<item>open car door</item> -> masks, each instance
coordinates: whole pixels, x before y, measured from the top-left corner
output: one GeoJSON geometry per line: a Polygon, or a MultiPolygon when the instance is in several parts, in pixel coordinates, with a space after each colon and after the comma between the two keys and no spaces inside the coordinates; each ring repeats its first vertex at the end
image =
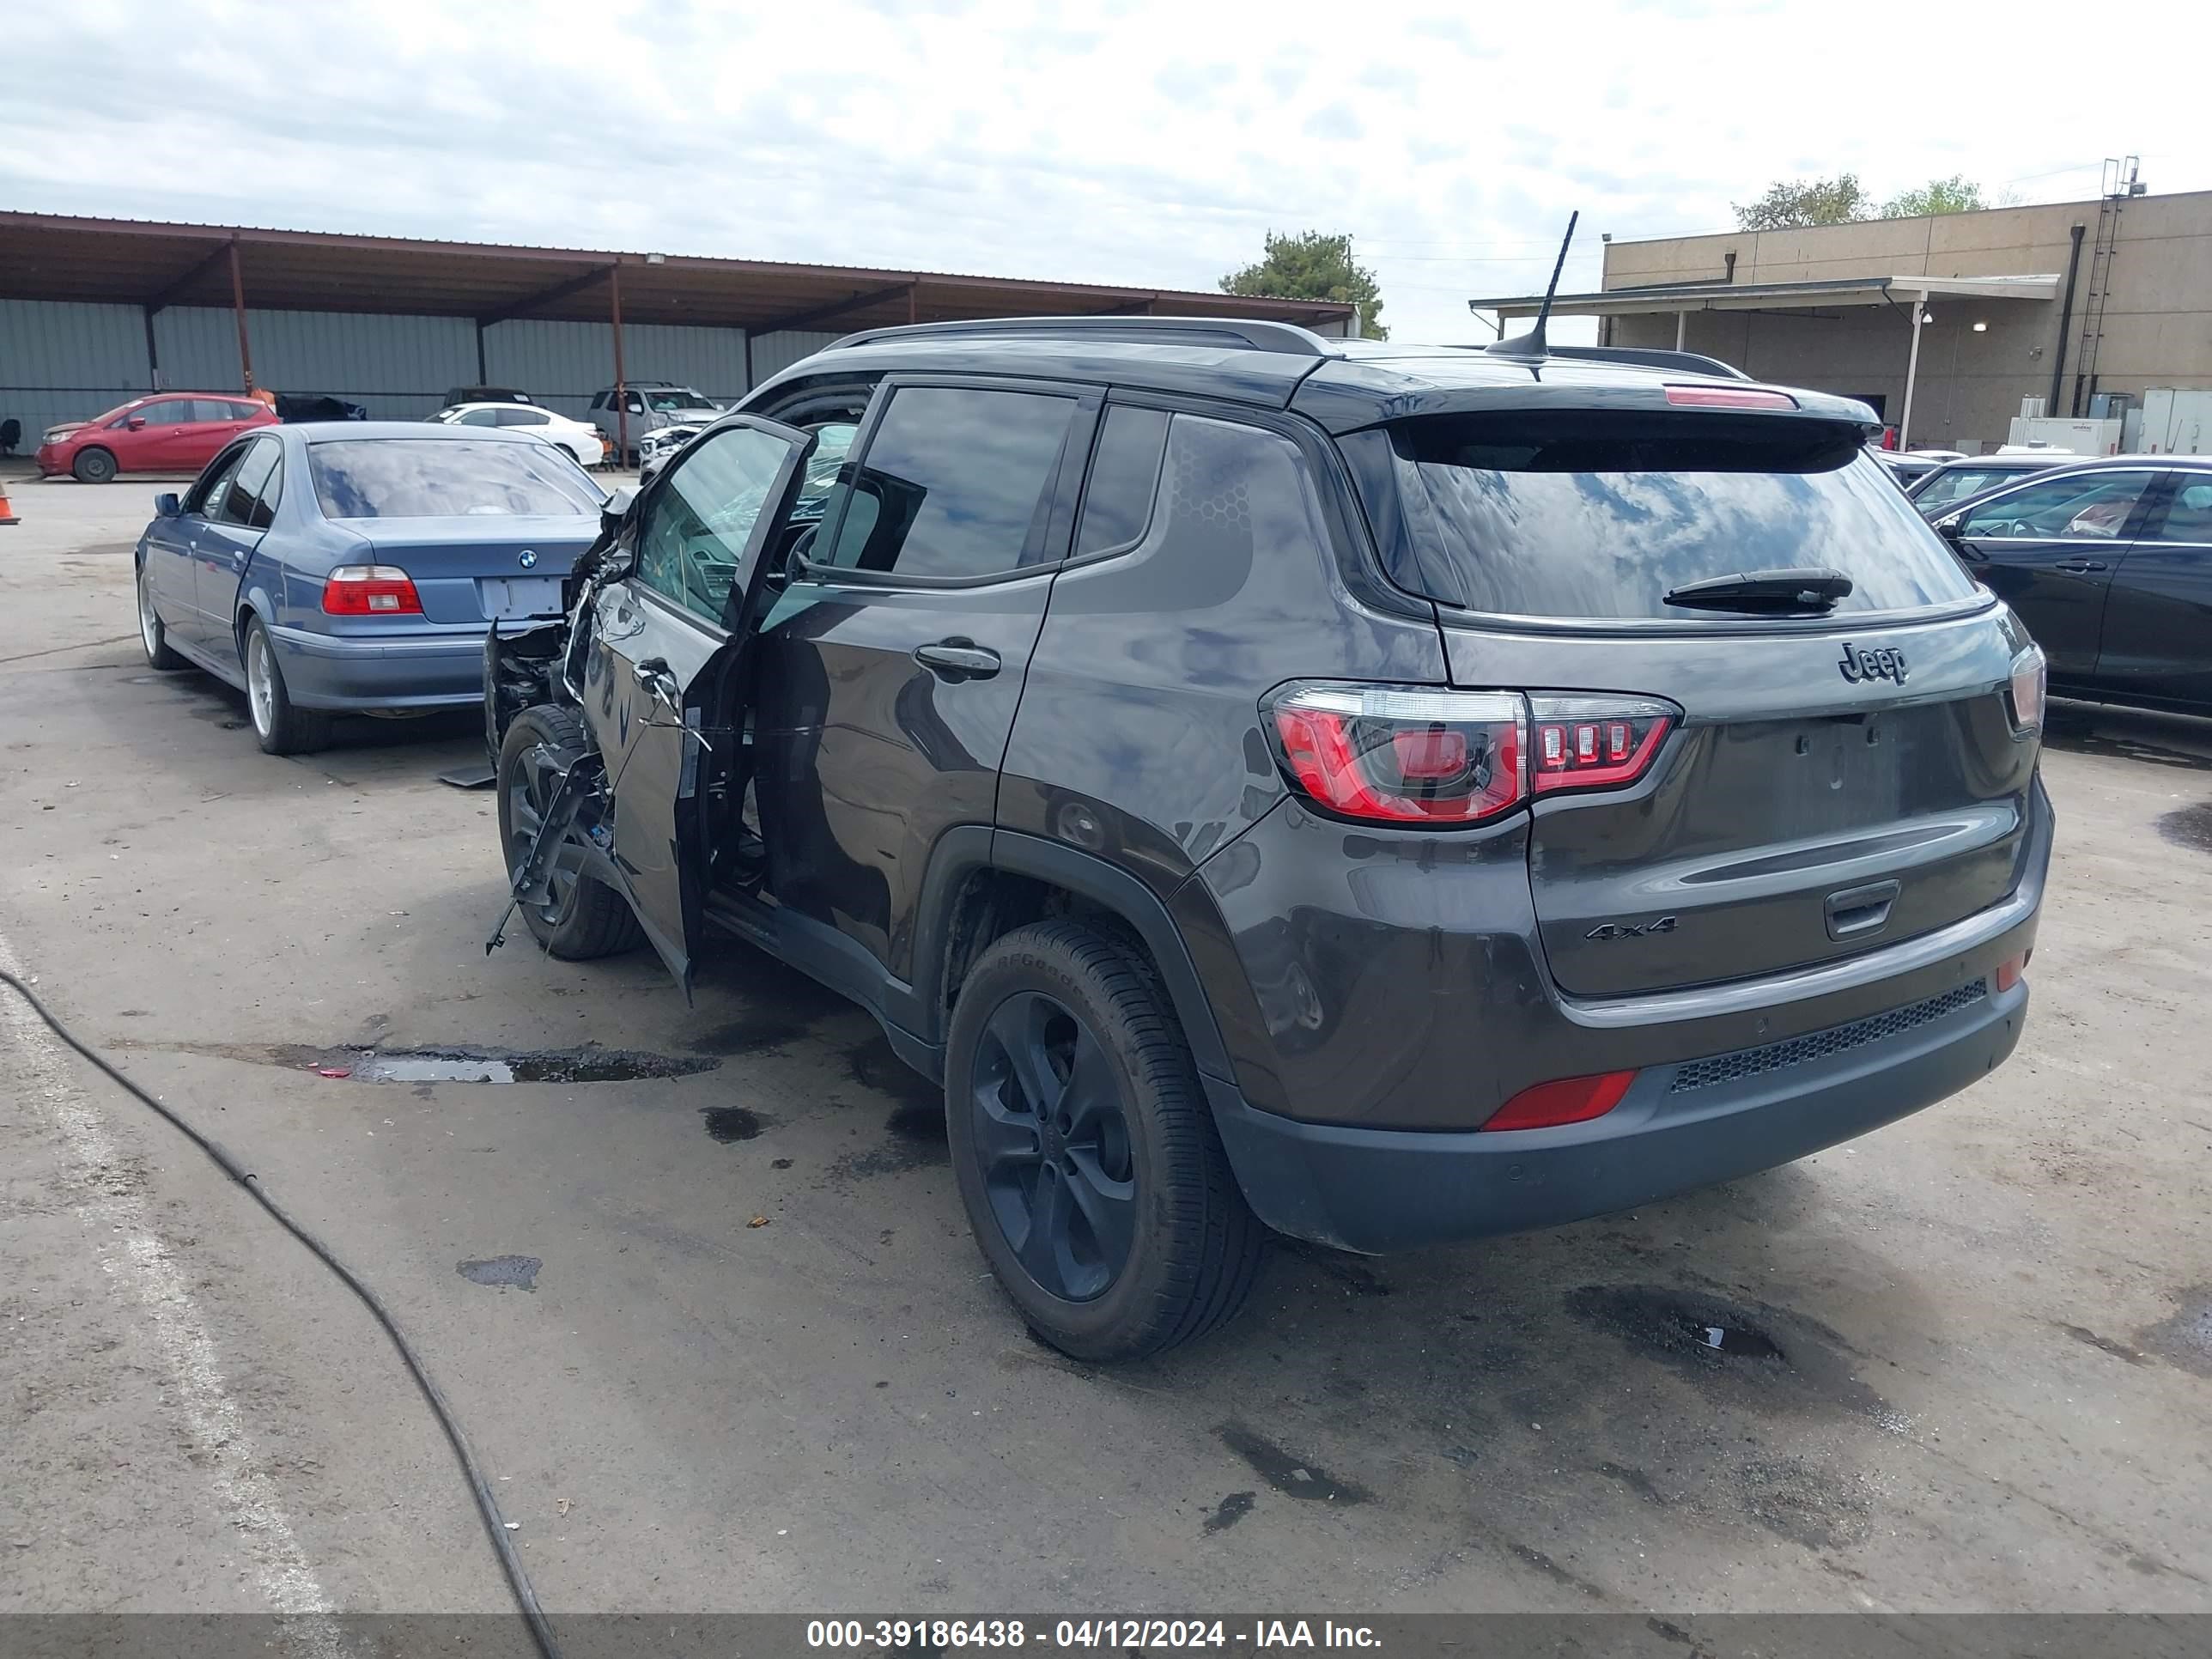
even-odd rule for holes
{"type": "Polygon", "coordinates": [[[752,619],[769,562],[763,556],[787,520],[815,439],[809,434],[758,416],[738,416],[695,441],[665,467],[635,502],[617,538],[617,555],[627,574],[597,591],[582,669],[582,710],[602,758],[613,804],[608,853],[643,930],[689,996],[703,896],[705,858],[700,801],[702,754],[735,749],[743,732],[716,723],[727,713],[714,693],[744,672],[755,635],[752,619]]]}

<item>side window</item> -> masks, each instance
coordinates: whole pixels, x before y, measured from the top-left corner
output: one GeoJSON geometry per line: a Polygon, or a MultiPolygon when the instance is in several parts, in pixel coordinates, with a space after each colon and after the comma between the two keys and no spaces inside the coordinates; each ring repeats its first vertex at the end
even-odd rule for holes
{"type": "Polygon", "coordinates": [[[741,427],[724,430],[691,447],[654,495],[638,534],[636,580],[702,617],[720,624],[753,531],[792,447],[789,442],[755,428],[741,427]]]}
{"type": "Polygon", "coordinates": [[[455,423],[467,424],[489,427],[497,424],[499,410],[486,407],[477,407],[468,410],[458,416],[455,423]]]}
{"type": "Polygon", "coordinates": [[[610,406],[610,393],[604,392],[593,395],[589,407],[594,410],[603,410],[610,406]]]}
{"type": "Polygon", "coordinates": [[[1095,452],[1085,494],[1074,550],[1077,556],[1134,544],[1142,537],[1150,518],[1169,427],[1169,416],[1162,411],[1116,405],[1109,409],[1095,452]]]}
{"type": "Polygon", "coordinates": [[[191,404],[191,419],[195,422],[225,422],[245,417],[233,413],[236,406],[227,400],[210,399],[193,399],[191,404]]]}
{"type": "Polygon", "coordinates": [[[144,419],[149,427],[188,423],[194,419],[192,399],[167,399],[144,406],[134,413],[144,419]]]}
{"type": "Polygon", "coordinates": [[[197,514],[210,521],[222,519],[233,478],[245,454],[244,447],[225,451],[210,462],[182,504],[184,512],[197,514]]]}
{"type": "Polygon", "coordinates": [[[534,409],[514,407],[496,410],[497,424],[503,427],[543,426],[548,423],[548,417],[544,412],[534,409]]]}
{"type": "Polygon", "coordinates": [[[252,420],[258,418],[269,411],[267,405],[256,402],[232,402],[226,404],[228,411],[228,418],[236,420],[252,420]]]}
{"type": "Polygon", "coordinates": [[[249,447],[232,480],[222,514],[226,521],[249,529],[267,529],[272,521],[276,496],[276,471],[281,447],[277,442],[264,441],[249,447]]]}
{"type": "Polygon", "coordinates": [[[1971,538],[2001,539],[2112,538],[2119,536],[2138,501],[2155,475],[2148,471],[2087,473],[2039,481],[1970,510],[1960,526],[1961,533],[1971,538]]]}
{"type": "Polygon", "coordinates": [[[1060,458],[1078,406],[1073,397],[972,388],[907,387],[896,392],[858,466],[845,469],[849,501],[836,545],[824,562],[837,567],[928,578],[971,578],[1012,572],[1051,556],[1044,543],[1060,458]]]}
{"type": "Polygon", "coordinates": [[[2195,482],[2186,474],[2177,477],[2175,490],[2161,523],[2147,540],[2165,544],[2212,545],[2212,477],[2201,477],[2195,482]]]}
{"type": "Polygon", "coordinates": [[[642,415],[645,411],[645,404],[641,397],[635,392],[627,394],[624,407],[627,413],[634,415],[642,415]]]}

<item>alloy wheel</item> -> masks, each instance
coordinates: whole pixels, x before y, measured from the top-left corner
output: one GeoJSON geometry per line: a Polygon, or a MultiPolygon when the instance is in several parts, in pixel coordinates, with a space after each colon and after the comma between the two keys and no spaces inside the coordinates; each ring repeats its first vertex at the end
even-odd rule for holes
{"type": "MultiPolygon", "coordinates": [[[[507,854],[510,878],[519,871],[534,843],[549,805],[560,785],[561,773],[550,763],[542,744],[523,753],[517,773],[507,781],[509,836],[507,854]]],[[[572,827],[556,852],[547,876],[548,902],[533,908],[548,927],[558,927],[571,908],[583,871],[583,847],[572,827]]]]}
{"type": "Polygon", "coordinates": [[[246,682],[251,714],[257,734],[265,738],[272,732],[275,717],[275,671],[271,653],[265,636],[258,628],[249,629],[246,654],[246,682]]]}
{"type": "Polygon", "coordinates": [[[1130,1133],[1113,1066],[1096,1037],[1066,1005],[1042,992],[1022,992],[1006,999],[988,1018],[978,1042],[970,1105],[975,1150],[990,1209],[1020,1264],[1042,1289],[1067,1302],[1090,1301],[1109,1289],[1128,1261],[1138,1224],[1138,1191],[1130,1133]]]}

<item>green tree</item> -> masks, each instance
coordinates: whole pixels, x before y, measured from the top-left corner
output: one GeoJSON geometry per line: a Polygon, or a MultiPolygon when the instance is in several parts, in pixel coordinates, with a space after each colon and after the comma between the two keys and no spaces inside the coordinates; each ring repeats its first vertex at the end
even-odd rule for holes
{"type": "Polygon", "coordinates": [[[1872,216],[1872,205],[1855,173],[1842,173],[1833,179],[1775,182],[1759,200],[1748,204],[1731,204],[1741,230],[1758,231],[1850,222],[1872,216]]]}
{"type": "Polygon", "coordinates": [[[1885,217],[1911,217],[1982,210],[1991,204],[1984,199],[1980,185],[1957,173],[1948,179],[1934,179],[1921,187],[1902,192],[1885,202],[1880,214],[1885,217]]]}
{"type": "Polygon", "coordinates": [[[1376,275],[1354,259],[1351,236],[1310,231],[1294,236],[1269,231],[1265,237],[1263,258],[1218,279],[1223,292],[1243,296],[1325,300],[1355,304],[1362,338],[1387,339],[1389,332],[1378,320],[1382,303],[1376,275]]]}

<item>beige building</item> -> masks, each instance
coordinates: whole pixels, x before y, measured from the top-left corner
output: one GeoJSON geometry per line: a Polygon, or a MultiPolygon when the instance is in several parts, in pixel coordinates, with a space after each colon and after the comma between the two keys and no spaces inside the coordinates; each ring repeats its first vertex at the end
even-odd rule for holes
{"type": "MultiPolygon", "coordinates": [[[[2097,393],[2141,395],[2150,387],[2212,388],[2212,191],[2138,196],[1814,228],[1606,244],[1602,290],[1558,297],[1553,314],[1598,317],[1603,343],[1684,349],[1723,358],[1759,380],[1864,397],[1891,425],[1906,425],[1905,444],[1984,452],[2003,442],[2025,398],[2047,398],[2049,415],[2089,416],[2097,393]]],[[[1470,308],[1512,319],[1533,316],[1540,295],[1472,300],[1470,308]]]]}

